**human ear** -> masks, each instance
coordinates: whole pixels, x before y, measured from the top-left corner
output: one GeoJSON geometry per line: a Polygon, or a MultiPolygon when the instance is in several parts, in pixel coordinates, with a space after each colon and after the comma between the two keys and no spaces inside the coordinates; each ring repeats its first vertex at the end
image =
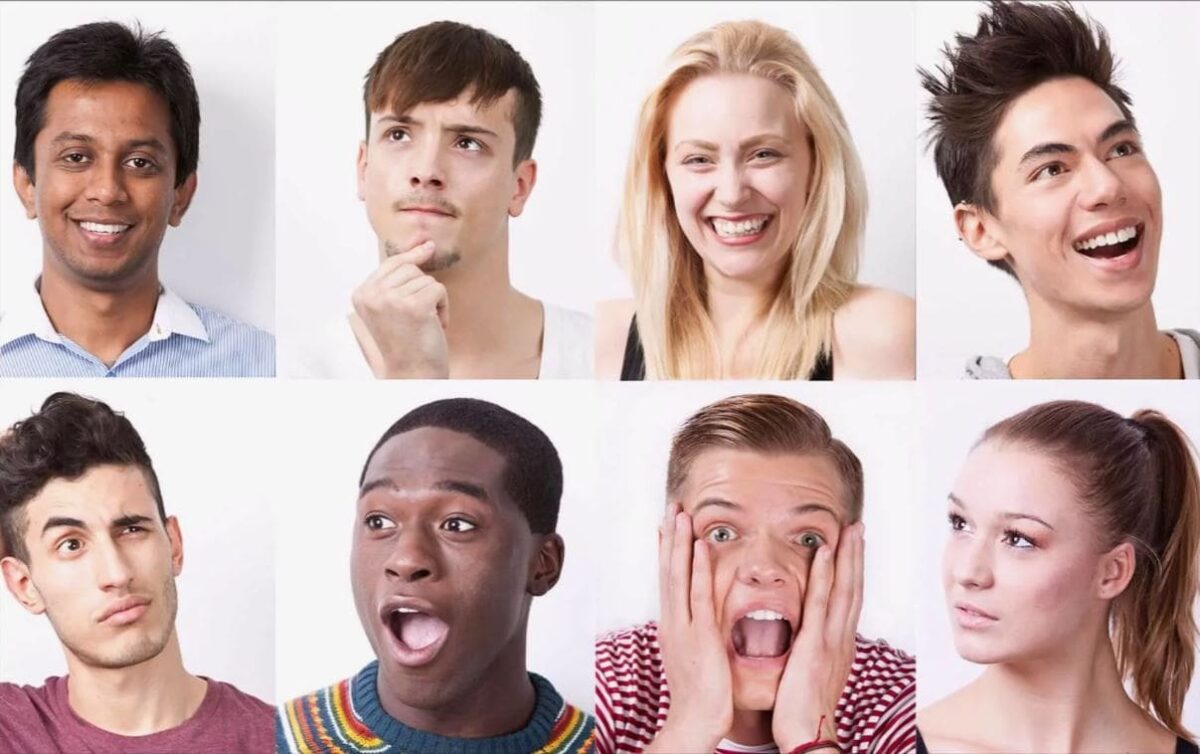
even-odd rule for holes
{"type": "Polygon", "coordinates": [[[173,227],[178,227],[189,207],[197,187],[197,176],[194,170],[174,192],[174,198],[168,223],[173,227]]]}
{"type": "Polygon", "coordinates": [[[365,201],[365,191],[366,183],[365,172],[367,165],[367,143],[364,141],[359,144],[356,160],[357,190],[357,198],[361,201],[365,201]]]}
{"type": "Polygon", "coordinates": [[[531,561],[529,576],[527,583],[527,592],[533,596],[542,596],[555,586],[561,575],[565,554],[564,543],[561,536],[555,533],[544,535],[535,535],[540,541],[531,561]]]}
{"type": "Polygon", "coordinates": [[[22,166],[14,161],[13,168],[13,179],[14,187],[25,210],[27,219],[37,219],[37,214],[35,195],[35,186],[33,180],[22,166]]]}
{"type": "Polygon", "coordinates": [[[523,212],[523,208],[534,188],[537,177],[537,162],[532,159],[527,159],[518,164],[515,171],[516,181],[516,187],[508,208],[508,214],[512,217],[517,217],[523,212]]]}
{"type": "Polygon", "coordinates": [[[181,574],[183,563],[183,546],[181,530],[176,516],[170,516],[166,519],[165,526],[166,531],[171,547],[172,574],[177,577],[181,574]]]}
{"type": "Polygon", "coordinates": [[[41,615],[45,610],[45,606],[38,590],[32,581],[28,565],[15,557],[9,556],[0,560],[0,569],[3,573],[5,583],[9,591],[26,610],[35,615],[41,615]]]}
{"type": "Polygon", "coordinates": [[[1102,599],[1109,600],[1114,599],[1118,596],[1127,588],[1133,577],[1136,569],[1136,551],[1133,545],[1126,541],[1116,546],[1102,556],[1099,569],[1098,596],[1102,599]]]}
{"type": "Polygon", "coordinates": [[[1009,256],[1008,250],[998,237],[995,219],[990,214],[973,204],[961,202],[954,207],[954,221],[960,239],[965,242],[975,255],[990,262],[998,262],[1006,260],[1009,256]]]}

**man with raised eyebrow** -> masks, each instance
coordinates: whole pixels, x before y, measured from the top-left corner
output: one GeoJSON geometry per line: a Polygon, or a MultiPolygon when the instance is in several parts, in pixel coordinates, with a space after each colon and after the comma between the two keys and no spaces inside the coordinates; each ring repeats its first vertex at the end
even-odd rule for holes
{"type": "Polygon", "coordinates": [[[42,237],[42,273],[0,314],[0,377],[267,377],[275,375],[273,336],[206,307],[186,302],[158,279],[158,258],[167,227],[181,225],[197,186],[200,110],[190,68],[175,45],[160,34],[100,21],[57,32],[31,55],[17,87],[13,183],[28,219],[38,221],[42,237]]]}
{"type": "Polygon", "coordinates": [[[1159,331],[1151,296],[1155,286],[1162,231],[1162,201],[1159,183],[1136,126],[1131,96],[1114,81],[1115,59],[1105,32],[1066,5],[991,1],[974,36],[958,35],[945,64],[934,71],[921,71],[924,89],[931,95],[928,109],[935,162],[950,199],[958,235],[974,254],[1014,277],[1026,297],[1030,323],[1029,346],[1007,360],[987,355],[970,358],[965,375],[972,379],[1047,378],[1200,379],[1200,331],[1180,329],[1159,331]]]}
{"type": "Polygon", "coordinates": [[[484,30],[451,21],[439,21],[403,33],[379,54],[363,85],[366,134],[357,156],[358,194],[377,239],[378,268],[352,293],[350,318],[323,333],[303,357],[298,373],[313,377],[590,379],[593,348],[591,317],[540,301],[514,288],[509,275],[509,220],[521,215],[535,187],[538,170],[533,151],[542,112],[541,90],[528,62],[509,43],[484,30]]]}
{"type": "Polygon", "coordinates": [[[272,751],[272,706],[226,683],[192,674],[184,666],[175,623],[178,602],[175,581],[184,565],[180,522],[165,513],[158,480],[142,440],[129,421],[103,403],[69,393],[57,393],[46,399],[39,411],[0,435],[0,566],[7,589],[26,611],[47,617],[65,653],[68,675],[49,678],[39,687],[0,683],[0,754],[67,752],[74,754],[161,754],[168,751],[201,754],[267,754],[272,751]]]}
{"type": "Polygon", "coordinates": [[[594,719],[562,698],[549,679],[526,669],[526,633],[531,602],[557,584],[564,559],[564,539],[555,532],[562,491],[562,465],[552,442],[536,425],[508,410],[483,400],[457,398],[435,401],[412,410],[387,429],[368,455],[360,478],[351,549],[351,578],[356,609],[375,656],[357,675],[279,706],[275,740],[279,754],[351,752],[442,752],[458,754],[581,754],[592,751],[594,719]]]}

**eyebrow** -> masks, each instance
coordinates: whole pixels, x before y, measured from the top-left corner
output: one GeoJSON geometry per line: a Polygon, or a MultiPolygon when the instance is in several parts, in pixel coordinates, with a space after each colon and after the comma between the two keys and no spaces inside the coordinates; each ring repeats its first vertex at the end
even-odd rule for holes
{"type": "MultiPolygon", "coordinates": [[[[498,133],[478,125],[450,123],[441,128],[445,132],[458,133],[476,135],[484,135],[499,138],[498,133]]],[[[393,121],[403,125],[423,125],[422,122],[408,115],[398,115],[391,114],[380,117],[378,122],[380,126],[386,121],[393,121]]]]}
{"type": "MultiPolygon", "coordinates": [[[[490,502],[490,497],[485,488],[477,484],[460,480],[450,479],[436,481],[431,488],[435,490],[460,494],[472,497],[482,502],[490,502]]],[[[384,489],[397,493],[399,489],[391,478],[383,477],[365,483],[360,490],[359,495],[360,499],[376,489],[384,489]]]]}
{"type": "MultiPolygon", "coordinates": [[[[738,149],[742,150],[753,144],[769,141],[785,141],[786,139],[781,135],[773,133],[765,132],[747,138],[738,143],[738,149]]],[[[701,140],[691,139],[687,139],[676,143],[672,150],[676,150],[683,146],[693,146],[711,151],[719,151],[719,146],[713,143],[701,140]]]]}
{"type": "MultiPolygon", "coordinates": [[[[1026,151],[1018,163],[1017,168],[1019,169],[1028,162],[1050,154],[1069,154],[1078,151],[1075,147],[1064,143],[1050,142],[1037,145],[1026,151]]],[[[1101,132],[1097,141],[1102,142],[1106,141],[1121,133],[1129,131],[1136,133],[1136,128],[1131,121],[1124,119],[1112,123],[1101,132]]]]}
{"type": "MultiPolygon", "coordinates": [[[[1030,520],[1040,524],[1051,530],[1055,530],[1055,527],[1039,517],[1032,514],[1016,512],[1004,512],[999,515],[1004,520],[1019,520],[1021,519],[1030,520]]],[[[966,510],[968,507],[962,500],[951,492],[948,496],[949,501],[966,510]]]]}
{"type": "MultiPolygon", "coordinates": [[[[159,151],[166,152],[167,148],[159,139],[152,137],[145,137],[125,142],[121,147],[128,149],[148,147],[159,151]]],[[[93,143],[96,139],[86,134],[64,131],[55,136],[50,144],[57,144],[69,142],[74,142],[93,143]]]]}
{"type": "Polygon", "coordinates": [[[153,519],[147,516],[136,514],[129,514],[118,517],[112,521],[113,528],[123,528],[129,526],[147,523],[152,523],[153,519]]]}
{"type": "MultiPolygon", "coordinates": [[[[789,511],[796,516],[817,512],[825,512],[836,520],[840,520],[836,512],[829,506],[818,503],[808,503],[794,506],[789,511]]],[[[728,510],[741,510],[743,506],[725,499],[713,497],[702,500],[693,510],[692,515],[694,516],[702,509],[708,507],[717,507],[728,510]]]]}
{"type": "Polygon", "coordinates": [[[87,530],[87,526],[82,520],[69,517],[50,517],[45,523],[42,530],[43,535],[50,530],[54,528],[75,528],[87,530]]]}

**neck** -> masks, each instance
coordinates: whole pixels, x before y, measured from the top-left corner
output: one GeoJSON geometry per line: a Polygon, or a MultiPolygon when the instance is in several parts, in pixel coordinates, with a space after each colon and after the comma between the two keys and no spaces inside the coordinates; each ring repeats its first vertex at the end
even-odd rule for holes
{"type": "Polygon", "coordinates": [[[773,742],[772,725],[772,711],[742,710],[735,708],[733,724],[725,737],[729,740],[744,746],[757,746],[773,742]]]}
{"type": "Polygon", "coordinates": [[[1078,312],[1051,307],[1030,296],[1030,346],[1013,358],[1010,368],[1014,377],[1047,378],[1110,378],[1121,379],[1176,378],[1182,376],[1179,358],[1172,339],[1158,331],[1152,304],[1148,302],[1133,312],[1103,319],[1085,316],[1078,312]]]}
{"type": "Polygon", "coordinates": [[[758,329],[764,321],[774,299],[774,288],[766,283],[731,280],[710,272],[706,276],[706,308],[716,336],[721,363],[722,375],[735,377],[749,374],[753,369],[753,358],[759,350],[753,346],[757,341],[758,329]]]}
{"type": "Polygon", "coordinates": [[[165,648],[157,656],[136,665],[122,668],[102,668],[86,664],[72,652],[67,652],[69,675],[67,681],[69,707],[83,720],[106,731],[127,736],[142,736],[178,727],[193,715],[199,707],[207,691],[207,682],[188,673],[183,666],[177,637],[173,631],[165,648]]]}
{"type": "Polygon", "coordinates": [[[1110,639],[1105,628],[1093,641],[1077,641],[1067,648],[1019,663],[1003,663],[991,666],[974,684],[982,709],[989,710],[996,739],[1012,742],[1012,751],[1058,752],[1107,750],[1113,742],[1146,725],[1146,715],[1126,694],[1116,663],[1110,639]]]}
{"type": "Polygon", "coordinates": [[[484,738],[504,735],[518,731],[528,724],[536,704],[536,693],[525,666],[523,635],[519,652],[503,653],[492,667],[485,669],[481,677],[453,699],[432,708],[418,707],[405,703],[399,689],[414,684],[412,680],[398,681],[389,679],[382,664],[377,677],[377,689],[381,705],[386,713],[410,728],[423,732],[451,738],[484,738]]]}
{"type": "Polygon", "coordinates": [[[83,348],[110,367],[127,348],[150,329],[159,296],[159,287],[156,265],[152,264],[129,285],[111,290],[93,290],[71,278],[47,260],[43,267],[39,291],[42,304],[55,330],[83,348]]]}

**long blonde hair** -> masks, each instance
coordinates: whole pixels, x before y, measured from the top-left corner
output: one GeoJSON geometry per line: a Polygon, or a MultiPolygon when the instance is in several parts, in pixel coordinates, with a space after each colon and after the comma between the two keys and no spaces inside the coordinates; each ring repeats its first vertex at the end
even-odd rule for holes
{"type": "Polygon", "coordinates": [[[706,286],[702,262],[684,235],[675,213],[665,168],[667,123],[677,95],[692,81],[710,74],[745,74],[759,76],[779,84],[794,97],[798,116],[809,132],[814,159],[808,199],[797,238],[791,244],[786,268],[767,314],[754,376],[769,379],[806,378],[822,353],[831,353],[833,313],[853,292],[867,203],[863,172],[845,120],[833,96],[801,45],[784,30],[758,21],[724,22],[690,37],[670,57],[665,78],[648,94],[641,108],[617,229],[617,256],[633,285],[638,329],[644,350],[647,378],[720,378],[715,330],[706,307],[706,286]]]}

